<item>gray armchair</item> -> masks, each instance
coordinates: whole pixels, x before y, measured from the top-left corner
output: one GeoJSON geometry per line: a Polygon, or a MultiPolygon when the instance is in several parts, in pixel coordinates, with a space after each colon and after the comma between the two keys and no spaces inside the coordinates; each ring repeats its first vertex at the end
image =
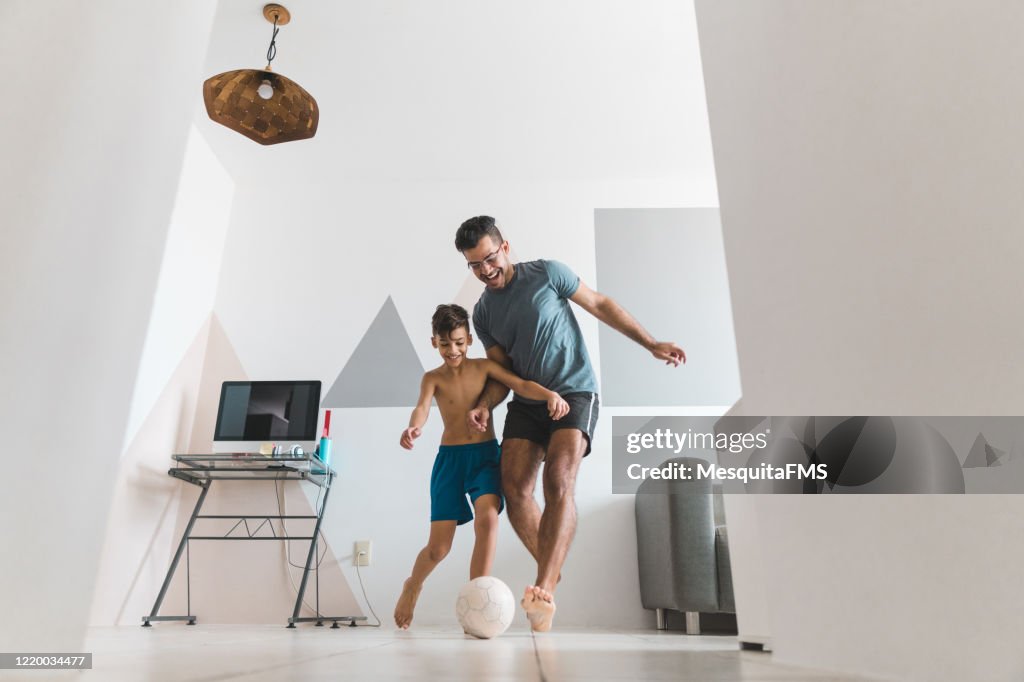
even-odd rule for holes
{"type": "MultiPolygon", "coordinates": [[[[641,602],[645,609],[656,609],[658,629],[666,629],[665,609],[686,612],[686,631],[691,634],[700,634],[699,613],[735,613],[735,609],[728,544],[721,493],[711,481],[705,479],[669,481],[646,480],[641,485],[635,499],[635,509],[641,602]]],[[[704,460],[684,457],[667,460],[693,467],[704,460]]]]}

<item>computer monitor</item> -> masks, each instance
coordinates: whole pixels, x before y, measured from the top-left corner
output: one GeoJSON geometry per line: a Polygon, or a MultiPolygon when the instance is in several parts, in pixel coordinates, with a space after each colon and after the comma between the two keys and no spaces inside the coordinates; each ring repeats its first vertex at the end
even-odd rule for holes
{"type": "Polygon", "coordinates": [[[262,444],[274,443],[287,452],[295,445],[301,446],[304,452],[312,452],[318,437],[317,431],[321,381],[227,381],[222,384],[213,444],[213,452],[259,452],[262,444]]]}

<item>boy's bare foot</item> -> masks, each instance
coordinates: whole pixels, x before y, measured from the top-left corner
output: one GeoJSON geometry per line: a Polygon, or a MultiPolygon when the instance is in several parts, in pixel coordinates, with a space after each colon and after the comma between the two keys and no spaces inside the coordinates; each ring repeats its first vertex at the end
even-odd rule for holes
{"type": "Polygon", "coordinates": [[[551,629],[553,618],[556,608],[552,594],[536,586],[528,586],[525,591],[521,604],[524,609],[533,630],[539,632],[545,632],[551,629]]]}
{"type": "Polygon", "coordinates": [[[407,629],[412,622],[414,610],[422,586],[415,586],[411,584],[411,578],[404,581],[403,590],[397,603],[394,614],[395,624],[401,629],[407,629]]]}

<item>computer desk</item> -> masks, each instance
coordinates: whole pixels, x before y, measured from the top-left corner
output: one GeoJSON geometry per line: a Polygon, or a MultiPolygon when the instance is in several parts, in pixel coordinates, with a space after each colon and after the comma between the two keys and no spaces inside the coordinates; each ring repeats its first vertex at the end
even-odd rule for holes
{"type": "Polygon", "coordinates": [[[170,476],[200,487],[201,491],[150,614],[142,617],[143,627],[150,627],[154,621],[186,621],[188,625],[195,625],[197,616],[191,613],[188,547],[192,540],[244,541],[249,540],[311,541],[292,616],[288,620],[288,629],[301,622],[314,622],[321,627],[325,621],[333,621],[332,628],[339,628],[338,622],[347,621],[350,627],[355,627],[358,621],[366,621],[366,616],[326,616],[319,613],[319,592],[318,567],[313,566],[317,551],[317,541],[328,497],[336,472],[311,454],[268,457],[256,454],[173,454],[177,465],[167,471],[170,476]],[[314,515],[199,515],[202,506],[214,480],[264,481],[269,480],[290,480],[307,481],[323,489],[322,501],[314,515]],[[316,520],[313,534],[309,536],[268,535],[218,536],[192,535],[194,525],[198,519],[237,519],[239,524],[248,519],[316,520]],[[158,614],[183,553],[186,555],[186,615],[162,616],[158,614]],[[315,572],[316,617],[299,617],[310,571],[315,572]]]}

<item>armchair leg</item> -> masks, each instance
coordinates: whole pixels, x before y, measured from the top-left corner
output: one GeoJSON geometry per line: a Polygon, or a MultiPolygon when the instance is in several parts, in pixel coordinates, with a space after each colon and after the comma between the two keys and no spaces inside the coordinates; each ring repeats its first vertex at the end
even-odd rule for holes
{"type": "Polygon", "coordinates": [[[666,630],[666,618],[665,609],[661,608],[657,608],[656,612],[657,630],[666,630]]]}
{"type": "Polygon", "coordinates": [[[686,633],[692,635],[701,635],[700,618],[700,612],[686,612],[685,617],[686,633]]]}

